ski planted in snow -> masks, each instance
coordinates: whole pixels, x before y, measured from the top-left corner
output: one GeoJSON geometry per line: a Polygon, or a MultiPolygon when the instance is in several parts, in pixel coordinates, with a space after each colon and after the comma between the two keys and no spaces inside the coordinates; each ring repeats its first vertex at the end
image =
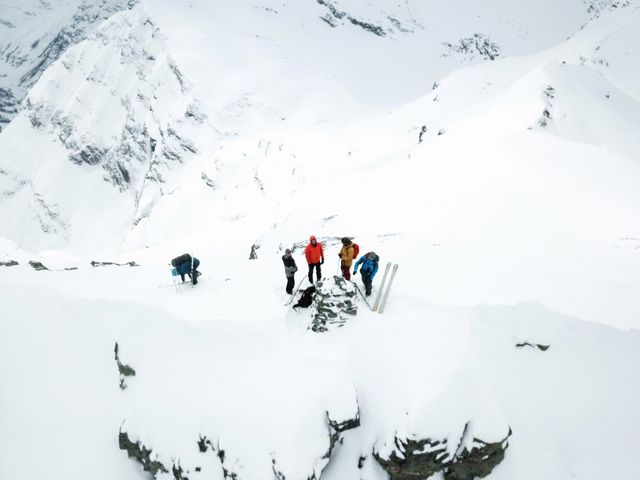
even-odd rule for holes
{"type": "Polygon", "coordinates": [[[294,298],[297,294],[302,284],[306,277],[302,276],[304,277],[299,281],[297,286],[294,291],[291,295],[287,302],[286,301],[285,306],[289,306],[292,302],[294,298]]]}
{"type": "Polygon", "coordinates": [[[393,269],[386,287],[386,291],[385,291],[383,296],[382,301],[378,309],[378,313],[382,314],[384,311],[385,306],[388,298],[391,286],[398,268],[398,264],[394,264],[393,269]]]}
{"type": "Polygon", "coordinates": [[[384,273],[383,277],[382,282],[378,291],[374,305],[372,309],[373,311],[377,311],[378,307],[379,307],[382,296],[382,295],[386,282],[391,265],[391,263],[387,262],[384,273]]]}
{"type": "Polygon", "coordinates": [[[354,282],[353,282],[356,289],[370,310],[374,310],[373,309],[366,297],[361,290],[358,285],[354,282]]]}

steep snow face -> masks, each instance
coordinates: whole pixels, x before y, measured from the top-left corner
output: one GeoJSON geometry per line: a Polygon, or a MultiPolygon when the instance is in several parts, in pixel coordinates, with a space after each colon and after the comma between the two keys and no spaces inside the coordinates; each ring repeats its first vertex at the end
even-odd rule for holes
{"type": "Polygon", "coordinates": [[[437,303],[511,302],[537,298],[564,312],[592,320],[635,326],[640,309],[633,295],[639,283],[629,266],[638,261],[628,239],[638,238],[638,90],[638,5],[632,2],[505,5],[459,1],[453,10],[433,2],[415,3],[312,2],[292,5],[192,2],[190,7],[160,0],[149,0],[131,10],[119,13],[57,61],[32,89],[23,111],[0,136],[1,234],[31,249],[62,247],[85,253],[135,252],[156,263],[184,250],[210,252],[212,262],[226,265],[258,249],[259,262],[316,232],[327,239],[357,233],[361,241],[419,272],[430,272],[411,293],[437,303]]]}
{"type": "MultiPolygon", "coordinates": [[[[632,247],[637,229],[640,176],[636,85],[632,85],[640,64],[635,44],[627,41],[638,28],[639,9],[631,7],[601,15],[567,42],[534,55],[488,62],[453,72],[441,80],[429,94],[396,108],[358,116],[350,110],[353,121],[315,124],[313,129],[285,125],[225,140],[201,168],[212,190],[208,217],[195,219],[180,240],[195,251],[238,251],[238,255],[248,257],[253,237],[260,258],[280,253],[284,247],[319,232],[330,238],[356,233],[361,244],[403,264],[421,280],[407,287],[413,295],[446,304],[505,303],[534,298],[579,318],[636,327],[640,308],[634,292],[640,285],[634,273],[640,260],[632,247]],[[604,45],[614,54],[608,67],[602,60],[604,45]],[[230,239],[245,239],[239,248],[230,239]]],[[[178,216],[178,205],[193,205],[193,198],[176,191],[174,201],[158,204],[159,215],[146,223],[147,231],[130,235],[127,245],[136,248],[166,237],[164,219],[178,216]]]]}
{"type": "Polygon", "coordinates": [[[639,356],[639,335],[568,318],[531,302],[508,307],[437,308],[407,297],[393,302],[385,315],[368,312],[363,302],[343,327],[320,334],[307,330],[308,315],[243,301],[239,290],[224,290],[242,306],[244,320],[231,322],[204,314],[216,310],[214,275],[206,274],[205,282],[178,295],[154,284],[155,268],[82,267],[75,271],[37,272],[27,266],[15,266],[11,277],[0,276],[4,321],[0,323],[0,377],[4,383],[0,400],[0,472],[4,478],[37,479],[54,470],[60,477],[69,478],[128,479],[150,478],[133,458],[127,458],[127,446],[118,433],[153,450],[150,459],[165,468],[154,476],[159,479],[175,478],[171,467],[181,468],[185,477],[196,479],[387,479],[380,464],[395,455],[408,457],[422,452],[401,448],[405,442],[428,439],[440,442],[440,460],[463,456],[464,447],[503,440],[512,429],[506,456],[488,477],[494,480],[551,478],[596,480],[606,475],[638,477],[640,469],[633,455],[640,418],[635,412],[640,384],[635,371],[639,356]],[[350,429],[341,433],[332,448],[330,422],[354,421],[350,429]],[[123,290],[136,290],[143,302],[120,302],[113,297],[123,290]],[[34,437],[46,445],[39,462],[28,461],[34,437]],[[190,304],[198,314],[187,319],[190,304]],[[143,305],[147,300],[163,307],[143,305]]]}
{"type": "Polygon", "coordinates": [[[320,0],[288,3],[244,1],[212,4],[203,0],[193,1],[189,10],[167,0],[148,0],[146,3],[163,31],[170,39],[169,45],[179,65],[202,91],[199,95],[211,111],[234,109],[247,116],[260,114],[255,107],[261,106],[273,113],[273,117],[259,117],[259,128],[280,125],[283,116],[289,124],[313,127],[322,122],[357,121],[349,114],[391,109],[425,94],[434,82],[462,66],[503,57],[533,53],[557,44],[578,31],[591,18],[586,5],[580,0],[561,3],[549,1],[514,4],[502,1],[480,3],[464,0],[444,3],[433,1],[348,1],[320,0]]]}
{"type": "Polygon", "coordinates": [[[59,246],[73,241],[73,226],[78,220],[105,241],[109,241],[102,227],[105,214],[114,218],[109,230],[118,236],[145,217],[150,208],[171,185],[169,172],[198,152],[194,134],[207,139],[214,132],[206,129],[206,120],[180,71],[166,51],[163,38],[143,10],[139,7],[115,15],[83,42],[67,51],[42,77],[25,100],[25,109],[3,134],[1,141],[6,154],[3,158],[4,220],[28,238],[39,238],[39,230],[56,238],[59,246]],[[24,208],[34,221],[24,222],[24,208]],[[9,158],[21,158],[21,163],[12,162],[9,158]]]}
{"type": "Polygon", "coordinates": [[[357,233],[361,241],[419,272],[430,272],[411,293],[434,302],[461,304],[539,299],[562,311],[592,320],[634,326],[640,309],[633,295],[639,283],[628,266],[637,261],[630,239],[637,238],[638,192],[638,52],[639,10],[633,2],[503,4],[459,1],[453,9],[434,3],[309,2],[290,5],[193,1],[190,7],[160,0],[146,0],[144,4],[119,14],[56,62],[33,88],[21,113],[0,136],[0,233],[31,249],[62,247],[90,254],[143,251],[145,260],[163,262],[177,251],[210,252],[213,263],[226,265],[258,248],[259,262],[315,232],[326,238],[357,233]]]}
{"type": "MultiPolygon", "coordinates": [[[[133,1],[67,2],[55,12],[44,2],[5,10],[6,62],[12,62],[5,80],[27,87],[72,43],[82,41],[51,66],[25,100],[23,112],[0,140],[0,167],[5,197],[0,232],[31,248],[71,245],[82,250],[96,249],[95,219],[105,214],[114,227],[100,236],[102,245],[137,247],[174,239],[178,232],[163,225],[180,223],[189,232],[201,227],[203,216],[184,212],[197,203],[225,221],[245,218],[248,203],[260,203],[260,211],[278,209],[277,219],[289,216],[284,206],[300,179],[317,177],[317,164],[324,170],[364,152],[379,145],[361,126],[375,116],[384,130],[390,126],[383,114],[424,96],[443,77],[462,66],[538,51],[565,39],[602,12],[624,6],[619,2],[565,2],[560,8],[551,1],[515,6],[506,1],[482,5],[464,0],[445,7],[436,2],[353,2],[321,1],[293,4],[256,4],[250,1],[214,4],[198,0],[188,6],[162,0],[148,0],[136,8],[133,1]],[[68,200],[60,181],[75,177],[73,190],[85,189],[86,175],[104,178],[116,191],[97,185],[102,194],[68,200]],[[27,56],[24,45],[45,45],[49,46],[39,56],[27,56]],[[196,157],[179,174],[175,167],[192,157],[196,157]],[[221,207],[221,200],[234,200],[231,209],[221,207]],[[359,138],[358,142],[342,134],[346,129],[359,138]],[[40,21],[33,29],[22,17],[40,21]],[[208,117],[223,135],[206,126],[208,117]],[[25,26],[22,36],[8,32],[25,26]],[[165,198],[170,205],[156,208],[165,198]]],[[[404,139],[385,136],[385,151],[404,139]]],[[[8,87],[11,97],[22,98],[8,87]]],[[[408,128],[422,129],[424,122],[408,128]]]]}
{"type": "Polygon", "coordinates": [[[27,0],[18,2],[6,2],[0,5],[0,132],[15,115],[24,96],[40,77],[45,70],[71,46],[83,40],[101,23],[115,13],[132,7],[139,0],[65,0],[52,3],[38,0],[27,0]]]}

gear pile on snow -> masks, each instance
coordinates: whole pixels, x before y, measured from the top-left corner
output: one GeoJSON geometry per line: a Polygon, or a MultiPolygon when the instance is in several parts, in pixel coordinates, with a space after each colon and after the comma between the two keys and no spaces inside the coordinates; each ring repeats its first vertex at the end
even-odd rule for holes
{"type": "Polygon", "coordinates": [[[356,290],[354,284],[346,281],[343,277],[337,276],[330,278],[326,278],[321,281],[316,283],[316,292],[312,306],[312,321],[310,329],[315,332],[327,332],[332,325],[340,327],[346,323],[347,319],[357,313],[357,307],[355,302],[356,290]]]}

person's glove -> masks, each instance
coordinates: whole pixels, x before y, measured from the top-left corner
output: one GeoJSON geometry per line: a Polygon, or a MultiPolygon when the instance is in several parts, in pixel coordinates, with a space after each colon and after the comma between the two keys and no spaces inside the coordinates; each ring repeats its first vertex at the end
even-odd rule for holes
{"type": "Polygon", "coordinates": [[[353,275],[356,275],[357,273],[357,271],[355,271],[354,270],[353,275]]]}
{"type": "Polygon", "coordinates": [[[324,262],[324,258],[322,258],[320,264],[322,265],[324,262]]]}
{"type": "Polygon", "coordinates": [[[339,253],[338,252],[338,257],[341,258],[341,254],[339,253]]]}

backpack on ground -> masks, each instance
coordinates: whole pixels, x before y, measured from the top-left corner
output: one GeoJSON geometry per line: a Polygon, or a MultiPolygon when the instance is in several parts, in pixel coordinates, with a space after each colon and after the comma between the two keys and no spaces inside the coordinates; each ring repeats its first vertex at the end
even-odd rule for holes
{"type": "Polygon", "coordinates": [[[190,263],[192,259],[190,255],[191,254],[186,253],[182,255],[175,258],[171,260],[171,264],[174,268],[178,268],[181,264],[188,262],[190,263]]]}
{"type": "Polygon", "coordinates": [[[314,294],[316,290],[314,286],[310,286],[303,291],[301,296],[299,300],[293,307],[295,309],[298,307],[308,308],[312,303],[314,294]]]}

